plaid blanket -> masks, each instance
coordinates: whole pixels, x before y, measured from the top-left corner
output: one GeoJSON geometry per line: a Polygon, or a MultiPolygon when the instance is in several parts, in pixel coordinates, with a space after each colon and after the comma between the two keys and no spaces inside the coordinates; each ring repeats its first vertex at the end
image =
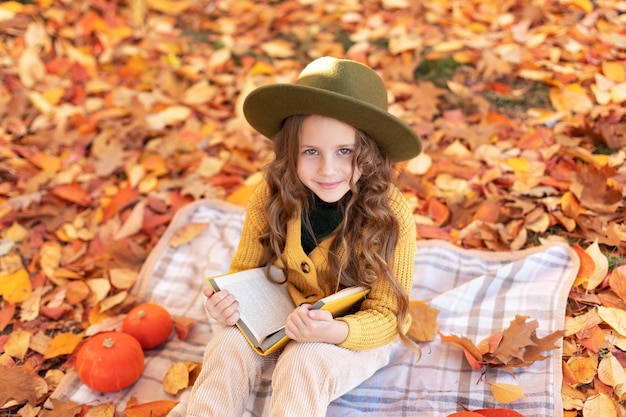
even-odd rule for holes
{"type": "MultiPolygon", "coordinates": [[[[444,241],[419,241],[415,262],[415,282],[411,296],[415,299],[425,300],[440,311],[438,321],[441,333],[464,336],[477,343],[489,334],[506,329],[517,314],[538,320],[537,337],[563,329],[567,295],[578,270],[579,260],[573,251],[564,243],[552,243],[533,249],[515,252],[495,253],[460,249],[444,241]]],[[[145,371],[138,382],[121,392],[110,394],[97,393],[82,385],[73,373],[69,371],[51,398],[94,404],[112,401],[121,412],[130,398],[135,397],[140,403],[163,399],[180,401],[167,417],[184,417],[190,388],[173,397],[163,391],[162,380],[171,365],[179,361],[202,362],[203,347],[211,337],[215,326],[204,311],[202,289],[205,277],[226,272],[240,236],[244,214],[240,207],[217,201],[202,200],[183,208],[177,215],[145,263],[133,291],[137,296],[164,305],[173,315],[193,318],[198,321],[184,342],[174,336],[161,348],[146,352],[145,371]],[[174,248],[168,244],[176,230],[191,222],[209,224],[203,233],[187,244],[174,248]]],[[[327,417],[373,416],[397,417],[411,415],[445,416],[461,409],[459,403],[471,409],[499,407],[514,409],[527,417],[562,416],[561,387],[561,349],[547,352],[548,358],[528,367],[516,369],[515,376],[503,370],[490,369],[484,374],[471,368],[458,347],[444,343],[437,337],[434,341],[422,344],[423,356],[417,363],[414,354],[399,344],[395,347],[390,364],[355,389],[333,402],[327,413],[327,417]],[[496,403],[491,393],[490,384],[496,382],[524,386],[525,397],[509,404],[496,403]]],[[[257,387],[249,401],[246,416],[266,416],[271,392],[270,378],[272,369],[267,369],[265,377],[257,387]]]]}

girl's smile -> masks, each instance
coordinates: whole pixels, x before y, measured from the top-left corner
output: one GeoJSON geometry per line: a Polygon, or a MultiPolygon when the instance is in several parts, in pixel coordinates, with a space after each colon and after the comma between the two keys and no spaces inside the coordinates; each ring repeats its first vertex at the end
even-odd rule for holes
{"type": "Polygon", "coordinates": [[[338,120],[316,115],[311,115],[304,120],[301,131],[300,150],[297,163],[299,180],[322,200],[329,203],[339,201],[350,189],[350,181],[357,182],[361,174],[357,169],[353,173],[352,163],[357,131],[351,126],[338,120]]]}

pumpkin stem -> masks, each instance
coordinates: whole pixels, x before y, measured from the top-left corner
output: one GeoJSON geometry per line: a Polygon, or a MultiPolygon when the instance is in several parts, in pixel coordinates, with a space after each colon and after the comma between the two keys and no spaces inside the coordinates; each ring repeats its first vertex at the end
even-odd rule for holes
{"type": "Polygon", "coordinates": [[[144,318],[145,316],[145,311],[143,310],[139,310],[138,313],[138,317],[140,318],[144,318]]]}
{"type": "Polygon", "coordinates": [[[103,347],[107,348],[111,348],[113,347],[115,343],[113,339],[111,338],[105,338],[102,343],[103,347]]]}

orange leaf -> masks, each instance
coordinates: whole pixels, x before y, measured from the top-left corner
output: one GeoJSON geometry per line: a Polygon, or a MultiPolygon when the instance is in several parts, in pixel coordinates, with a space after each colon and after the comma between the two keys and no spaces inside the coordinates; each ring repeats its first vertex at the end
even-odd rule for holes
{"type": "Polygon", "coordinates": [[[499,217],[500,205],[498,202],[483,202],[477,210],[472,218],[474,220],[480,220],[491,223],[496,223],[499,217]]]}
{"type": "Polygon", "coordinates": [[[431,239],[429,238],[436,239],[441,239],[443,240],[452,241],[453,239],[449,232],[441,228],[433,226],[427,225],[418,224],[417,227],[418,236],[422,238],[431,239]]]}
{"type": "Polygon", "coordinates": [[[39,151],[35,152],[30,159],[30,162],[34,165],[46,172],[58,172],[61,168],[61,161],[58,157],[39,151]]]}
{"type": "Polygon", "coordinates": [[[465,356],[469,363],[472,368],[478,370],[482,369],[482,355],[478,349],[468,338],[451,335],[447,336],[439,333],[442,341],[454,344],[462,348],[464,352],[465,356]]]}
{"type": "Polygon", "coordinates": [[[124,413],[129,417],[165,417],[178,403],[178,401],[162,400],[157,400],[157,401],[129,406],[125,407],[124,413]]]}
{"type": "Polygon", "coordinates": [[[245,185],[235,190],[227,199],[228,202],[242,206],[246,206],[249,198],[256,186],[245,185]]]}
{"type": "Polygon", "coordinates": [[[80,343],[82,341],[84,332],[76,334],[72,333],[60,333],[54,337],[51,341],[49,345],[45,350],[43,358],[46,359],[54,358],[62,355],[66,355],[71,354],[74,350],[80,343]]]}
{"type": "Polygon", "coordinates": [[[564,214],[571,218],[576,219],[582,210],[580,203],[574,194],[570,191],[566,191],[561,198],[561,207],[564,214]]]}
{"type": "Polygon", "coordinates": [[[103,221],[107,221],[124,208],[134,202],[139,195],[138,191],[128,186],[119,190],[111,200],[107,206],[104,211],[103,217],[103,221]]]}
{"type": "Polygon", "coordinates": [[[7,324],[11,322],[11,320],[15,312],[16,307],[15,304],[9,303],[5,303],[5,304],[0,310],[0,333],[3,331],[7,324]]]}
{"type": "Polygon", "coordinates": [[[525,417],[517,411],[501,408],[492,408],[490,409],[483,409],[475,410],[475,412],[485,417],[525,417]]]}
{"type": "Polygon", "coordinates": [[[621,299],[626,301],[626,265],[621,265],[613,269],[609,275],[609,286],[621,299]]]}
{"type": "Polygon", "coordinates": [[[57,186],[51,189],[51,193],[56,196],[67,201],[75,203],[81,206],[86,207],[90,205],[92,201],[91,197],[84,188],[82,188],[79,184],[73,183],[72,184],[62,185],[57,186]]]}
{"type": "Polygon", "coordinates": [[[189,332],[195,323],[195,320],[190,318],[184,317],[173,317],[174,328],[176,333],[179,340],[185,340],[189,332]]]}
{"type": "Polygon", "coordinates": [[[587,281],[588,277],[592,274],[595,269],[595,263],[592,258],[578,243],[573,243],[572,247],[579,257],[580,261],[580,265],[576,280],[573,286],[577,286],[587,281]]]}
{"type": "Polygon", "coordinates": [[[409,306],[409,313],[412,318],[412,322],[407,334],[407,336],[416,341],[424,342],[434,340],[439,328],[437,321],[439,310],[430,306],[426,302],[415,300],[411,300],[409,306]]]}
{"type": "Polygon", "coordinates": [[[447,206],[435,198],[431,198],[428,203],[428,211],[429,215],[433,220],[436,226],[440,226],[450,217],[450,212],[447,206]]]}

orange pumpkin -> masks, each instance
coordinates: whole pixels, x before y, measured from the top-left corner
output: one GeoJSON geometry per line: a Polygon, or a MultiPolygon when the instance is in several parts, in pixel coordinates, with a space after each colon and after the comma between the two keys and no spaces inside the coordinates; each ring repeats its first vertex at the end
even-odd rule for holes
{"type": "Polygon", "coordinates": [[[173,321],[171,316],[165,308],[157,304],[151,303],[145,303],[136,306],[128,313],[123,322],[123,331],[131,335],[137,339],[144,350],[152,349],[161,345],[167,341],[171,334],[173,329],[173,321]]]}
{"type": "Polygon", "coordinates": [[[75,366],[79,379],[86,385],[96,391],[106,393],[119,391],[135,383],[142,374],[144,367],[144,354],[140,344],[133,336],[120,332],[108,331],[96,334],[87,340],[80,348],[77,354],[75,366]]]}

